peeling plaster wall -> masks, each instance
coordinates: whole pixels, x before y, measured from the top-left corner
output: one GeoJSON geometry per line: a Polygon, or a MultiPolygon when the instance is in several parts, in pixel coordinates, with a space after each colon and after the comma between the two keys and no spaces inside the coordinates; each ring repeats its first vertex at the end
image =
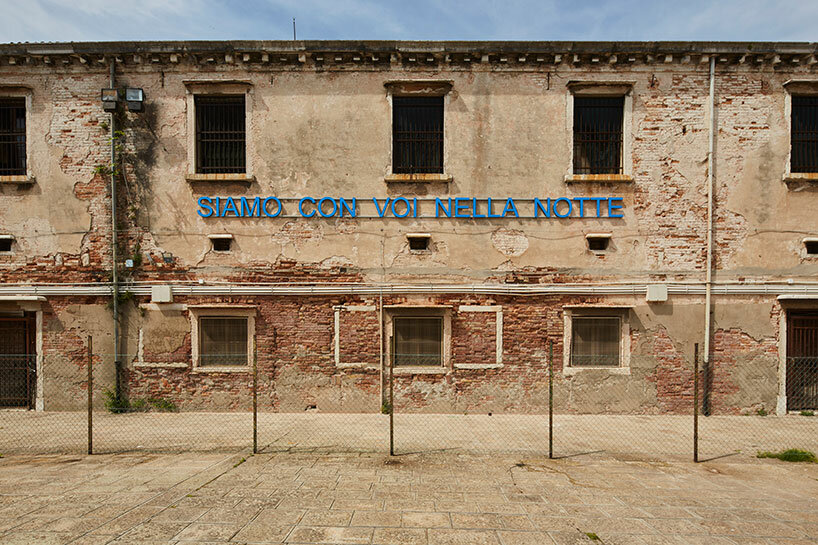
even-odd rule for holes
{"type": "MultiPolygon", "coordinates": [[[[682,63],[677,56],[671,63],[563,63],[518,71],[492,63],[412,68],[399,62],[373,69],[274,68],[240,63],[144,62],[117,65],[117,85],[142,87],[148,99],[144,113],[118,113],[123,160],[119,181],[120,255],[138,262],[122,279],[155,282],[406,282],[410,283],[703,281],[705,264],[707,151],[709,119],[707,63],[682,63]],[[462,220],[438,219],[203,219],[196,214],[198,196],[270,196],[287,197],[536,197],[623,196],[623,219],[462,220]],[[248,158],[255,179],[251,183],[187,181],[191,163],[188,84],[192,79],[249,81],[248,158]],[[570,81],[631,84],[633,103],[628,138],[633,179],[630,183],[564,182],[571,169],[570,81]],[[385,82],[406,79],[451,80],[445,113],[445,161],[450,183],[386,183],[391,157],[391,110],[385,82]],[[587,251],[585,233],[612,232],[611,248],[603,255],[587,251]],[[207,234],[232,233],[235,245],[229,254],[212,252],[207,234]],[[406,232],[431,233],[430,252],[409,251],[406,232]]],[[[454,369],[443,376],[400,376],[399,401],[418,410],[538,411],[544,406],[547,342],[554,341],[558,372],[557,404],[572,412],[685,412],[692,396],[691,353],[703,330],[702,298],[675,295],[665,304],[647,305],[642,298],[584,297],[439,297],[429,299],[440,304],[503,305],[505,358],[501,369],[454,369]],[[628,376],[599,371],[562,373],[564,305],[612,304],[629,305],[631,354],[628,376]]],[[[28,150],[34,185],[0,184],[0,232],[16,236],[14,253],[0,256],[0,283],[97,283],[109,279],[111,251],[110,182],[103,168],[109,161],[108,117],[99,105],[99,89],[108,85],[103,62],[66,64],[0,65],[0,86],[27,85],[31,90],[28,150]]],[[[814,221],[818,192],[811,186],[784,183],[789,150],[785,82],[795,78],[818,80],[811,64],[759,65],[748,63],[716,64],[715,280],[815,281],[818,260],[804,255],[801,238],[818,235],[814,221]]],[[[364,368],[337,368],[333,355],[334,305],[376,303],[356,298],[213,298],[181,302],[235,302],[257,305],[263,407],[284,410],[379,410],[381,383],[373,338],[380,322],[371,315],[342,315],[340,347],[344,357],[363,345],[364,368]]],[[[187,407],[244,409],[249,379],[240,373],[198,374],[192,370],[190,316],[186,309],[154,311],[128,304],[122,319],[123,350],[128,354],[126,386],[133,396],[164,395],[187,407]]],[[[775,406],[782,311],[774,297],[715,297],[712,372],[707,386],[715,413],[747,412],[775,406]]],[[[111,313],[104,298],[52,297],[43,306],[44,391],[47,409],[81,406],[85,338],[92,334],[100,366],[99,390],[113,384],[111,313]]],[[[454,355],[488,356],[493,333],[459,325],[455,316],[452,335],[454,355]]],[[[493,315],[474,318],[491,330],[493,315]]]]}

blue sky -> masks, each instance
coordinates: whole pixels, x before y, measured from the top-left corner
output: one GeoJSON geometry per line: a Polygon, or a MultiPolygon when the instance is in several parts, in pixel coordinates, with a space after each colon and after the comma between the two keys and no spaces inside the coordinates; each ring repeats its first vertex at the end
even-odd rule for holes
{"type": "Polygon", "coordinates": [[[0,41],[69,41],[235,39],[292,39],[292,17],[297,17],[298,39],[481,40],[691,40],[818,41],[818,0],[763,1],[759,0],[662,1],[638,0],[610,1],[566,0],[467,0],[403,0],[131,0],[124,2],[117,0],[0,0],[5,15],[0,19],[0,41]]]}

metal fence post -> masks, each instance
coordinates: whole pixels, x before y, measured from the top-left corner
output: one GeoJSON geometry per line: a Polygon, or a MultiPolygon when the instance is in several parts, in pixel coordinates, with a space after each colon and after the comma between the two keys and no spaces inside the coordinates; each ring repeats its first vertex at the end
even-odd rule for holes
{"type": "Polygon", "coordinates": [[[699,357],[699,343],[694,343],[694,364],[693,368],[694,376],[693,386],[694,390],[693,401],[693,457],[694,463],[698,463],[698,446],[699,438],[698,421],[699,389],[699,367],[698,363],[699,357]]]}
{"type": "Polygon", "coordinates": [[[88,353],[87,370],[87,454],[93,454],[93,412],[92,408],[93,400],[93,373],[92,369],[93,365],[93,351],[92,338],[90,334],[87,338],[88,353]]]}
{"type": "Polygon", "coordinates": [[[253,366],[252,389],[253,422],[253,452],[255,455],[258,451],[258,442],[257,403],[257,386],[258,382],[257,367],[257,345],[255,337],[253,340],[253,366]]]}
{"type": "Polygon", "coordinates": [[[394,350],[394,340],[390,338],[389,376],[389,448],[390,456],[394,456],[394,378],[394,361],[395,357],[394,350]]]}
{"type": "Polygon", "coordinates": [[[549,358],[548,362],[549,374],[549,384],[548,417],[549,439],[549,459],[553,459],[553,340],[549,340],[549,358]]]}

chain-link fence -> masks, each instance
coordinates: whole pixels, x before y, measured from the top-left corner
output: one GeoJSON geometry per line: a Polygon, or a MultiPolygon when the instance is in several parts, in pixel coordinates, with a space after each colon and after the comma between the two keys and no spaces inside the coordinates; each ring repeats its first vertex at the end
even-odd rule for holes
{"type": "Polygon", "coordinates": [[[189,362],[143,362],[135,355],[119,355],[121,371],[118,382],[113,355],[88,351],[0,357],[0,453],[107,453],[137,451],[288,451],[413,453],[447,451],[477,453],[507,452],[558,457],[601,455],[640,459],[715,459],[725,457],[755,457],[760,451],[818,450],[818,358],[790,358],[783,374],[771,354],[713,355],[706,361],[696,362],[696,350],[682,353],[672,349],[649,356],[630,355],[628,361],[567,360],[556,343],[537,360],[506,356],[500,364],[449,364],[434,354],[417,366],[419,354],[361,354],[339,358],[333,353],[255,354],[222,354],[219,359],[192,366],[189,362]]]}

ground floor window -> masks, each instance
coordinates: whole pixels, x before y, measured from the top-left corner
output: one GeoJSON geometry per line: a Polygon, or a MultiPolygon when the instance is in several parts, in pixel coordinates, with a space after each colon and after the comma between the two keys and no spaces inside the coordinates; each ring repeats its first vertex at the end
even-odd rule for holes
{"type": "Polygon", "coordinates": [[[410,317],[397,317],[393,319],[394,337],[394,362],[396,366],[405,365],[441,366],[443,362],[443,317],[412,316],[410,317]]]}
{"type": "Polygon", "coordinates": [[[625,308],[594,308],[579,307],[565,309],[564,360],[564,367],[568,373],[572,369],[595,368],[609,368],[627,372],[629,366],[630,336],[628,321],[629,310],[625,308]]]}
{"type": "Polygon", "coordinates": [[[618,367],[620,363],[620,317],[575,317],[572,326],[571,366],[611,366],[618,367]]]}
{"type": "Polygon", "coordinates": [[[223,307],[203,307],[191,307],[192,346],[193,350],[193,366],[203,371],[210,370],[226,370],[247,369],[252,358],[253,340],[255,333],[255,309],[223,307]]]}
{"type": "Polygon", "coordinates": [[[248,365],[247,342],[247,317],[232,318],[224,317],[200,317],[200,365],[248,365]]]}

